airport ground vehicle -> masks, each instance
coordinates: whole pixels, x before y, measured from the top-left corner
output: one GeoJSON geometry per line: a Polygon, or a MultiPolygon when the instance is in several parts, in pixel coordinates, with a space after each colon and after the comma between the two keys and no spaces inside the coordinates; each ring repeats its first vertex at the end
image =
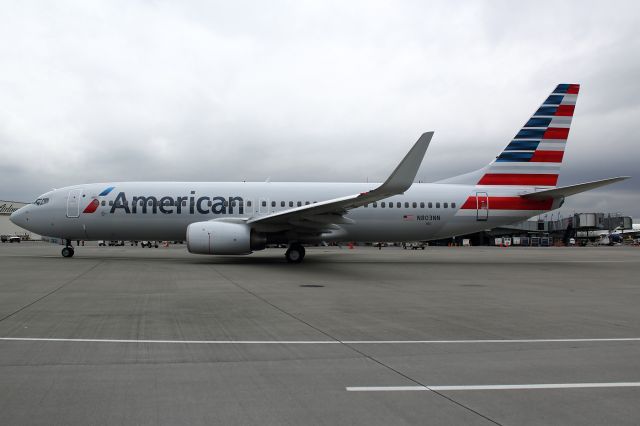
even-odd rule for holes
{"type": "MultiPolygon", "coordinates": [[[[360,183],[250,182],[111,182],[76,185],[51,191],[11,215],[10,219],[16,224],[37,233],[47,235],[55,229],[55,236],[68,241],[62,256],[73,257],[71,239],[91,240],[110,239],[157,241],[186,240],[190,253],[213,255],[240,255],[263,249],[269,244],[287,244],[286,260],[291,263],[300,263],[305,257],[304,245],[342,241],[373,242],[426,241],[454,237],[520,221],[559,208],[566,197],[626,179],[619,177],[561,187],[557,183],[579,89],[578,84],[559,84],[495,159],[479,170],[432,183],[413,183],[434,132],[424,132],[383,184],[360,183]]],[[[549,239],[542,238],[541,245],[549,244],[549,239]]]]}
{"type": "Polygon", "coordinates": [[[418,249],[424,250],[425,248],[428,244],[425,242],[411,242],[407,243],[403,243],[403,249],[419,250],[418,249]]]}
{"type": "Polygon", "coordinates": [[[16,243],[14,242],[20,243],[21,241],[21,237],[17,236],[2,235],[0,238],[0,239],[3,243],[7,242],[12,243],[16,243]]]}
{"type": "Polygon", "coordinates": [[[159,246],[157,241],[141,241],[140,244],[141,247],[146,247],[151,248],[152,246],[156,248],[160,247],[159,246]]]}

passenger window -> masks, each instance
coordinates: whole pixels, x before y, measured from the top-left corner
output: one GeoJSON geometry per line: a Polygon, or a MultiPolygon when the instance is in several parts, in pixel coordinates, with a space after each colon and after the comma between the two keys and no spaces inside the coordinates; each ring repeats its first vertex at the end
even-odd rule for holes
{"type": "Polygon", "coordinates": [[[111,201],[113,200],[109,201],[109,206],[113,206],[113,201],[111,201]]]}
{"type": "Polygon", "coordinates": [[[432,208],[433,205],[432,202],[428,202],[428,208],[432,208]]]}
{"type": "Polygon", "coordinates": [[[409,208],[409,202],[405,202],[405,208],[409,208]]]}
{"type": "Polygon", "coordinates": [[[440,203],[438,202],[436,202],[436,208],[440,208],[440,203]]]}
{"type": "Polygon", "coordinates": [[[420,202],[420,208],[424,208],[425,207],[425,203],[424,202],[420,202]]]}
{"type": "Polygon", "coordinates": [[[271,202],[271,207],[276,207],[276,202],[274,201],[271,202]]]}
{"type": "Polygon", "coordinates": [[[374,202],[373,204],[373,208],[377,208],[377,202],[374,202]]]}
{"type": "Polygon", "coordinates": [[[401,202],[397,202],[396,206],[397,208],[401,208],[402,205],[401,202]]]}
{"type": "Polygon", "coordinates": [[[252,201],[248,200],[247,203],[247,207],[251,207],[252,205],[252,201]]]}
{"type": "Polygon", "coordinates": [[[456,203],[452,202],[451,204],[451,208],[456,208],[456,203]]]}
{"type": "Polygon", "coordinates": [[[281,201],[281,207],[285,207],[285,201],[281,201]]]}
{"type": "Polygon", "coordinates": [[[446,202],[444,203],[443,204],[443,208],[448,208],[448,203],[446,202]]]}
{"type": "Polygon", "coordinates": [[[388,206],[390,207],[388,208],[393,208],[394,204],[393,202],[389,202],[388,206]]]}
{"type": "Polygon", "coordinates": [[[234,199],[231,204],[232,207],[236,207],[237,203],[234,199]]]}
{"type": "Polygon", "coordinates": [[[106,205],[106,201],[104,200],[101,201],[101,206],[105,206],[106,205]]]}
{"type": "Polygon", "coordinates": [[[207,203],[208,207],[211,207],[212,206],[212,202],[210,199],[207,203]]]}
{"type": "Polygon", "coordinates": [[[305,201],[305,205],[309,205],[311,203],[309,201],[305,201]]]}
{"type": "Polygon", "coordinates": [[[413,208],[417,208],[417,203],[415,202],[413,202],[412,205],[413,208]]]}
{"type": "MultiPolygon", "coordinates": [[[[185,200],[182,201],[182,206],[186,207],[187,203],[187,201],[185,200]]],[[[226,203],[225,201],[225,205],[226,207],[226,203]]]]}
{"type": "Polygon", "coordinates": [[[302,204],[302,202],[300,201],[299,202],[298,200],[297,205],[299,208],[302,204]]]}
{"type": "Polygon", "coordinates": [[[386,203],[385,202],[381,202],[381,208],[385,208],[386,207],[386,203]]]}
{"type": "Polygon", "coordinates": [[[267,206],[266,201],[262,201],[261,203],[262,207],[266,207],[267,206]]]}
{"type": "Polygon", "coordinates": [[[294,206],[294,202],[293,201],[289,201],[289,207],[293,207],[294,206]]]}

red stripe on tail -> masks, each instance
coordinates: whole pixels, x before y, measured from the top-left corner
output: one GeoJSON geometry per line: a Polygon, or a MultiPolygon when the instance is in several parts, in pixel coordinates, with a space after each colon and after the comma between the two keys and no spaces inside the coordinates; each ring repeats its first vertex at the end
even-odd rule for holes
{"type": "Polygon", "coordinates": [[[569,128],[553,128],[549,127],[545,132],[543,136],[543,139],[565,139],[565,141],[568,137],[569,132],[569,128]]]}
{"type": "Polygon", "coordinates": [[[555,116],[573,116],[575,108],[575,105],[559,105],[556,111],[555,116]]]}
{"type": "Polygon", "coordinates": [[[578,84],[570,84],[566,93],[569,94],[578,94],[579,92],[580,85],[578,84]]]}
{"type": "Polygon", "coordinates": [[[536,150],[533,156],[530,160],[530,162],[542,162],[561,163],[563,158],[564,151],[554,151],[536,150]]]}

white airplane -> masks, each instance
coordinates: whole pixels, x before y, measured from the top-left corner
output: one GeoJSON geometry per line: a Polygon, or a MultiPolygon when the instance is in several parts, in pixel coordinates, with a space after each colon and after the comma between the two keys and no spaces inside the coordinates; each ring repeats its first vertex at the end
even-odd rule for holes
{"type": "Polygon", "coordinates": [[[519,222],[561,206],[565,197],[622,180],[628,177],[619,177],[563,187],[556,186],[579,88],[578,84],[559,84],[502,152],[487,166],[475,172],[428,184],[413,183],[433,134],[429,132],[423,134],[385,182],[374,188],[369,183],[319,183],[143,182],[112,182],[77,185],[54,190],[41,195],[35,202],[20,209],[11,215],[12,222],[35,233],[67,240],[61,256],[72,257],[74,253],[71,240],[186,240],[190,253],[214,255],[240,255],[263,249],[268,244],[287,244],[286,260],[293,263],[301,262],[305,255],[304,244],[334,241],[374,242],[432,240],[466,234],[502,225],[519,222]]]}

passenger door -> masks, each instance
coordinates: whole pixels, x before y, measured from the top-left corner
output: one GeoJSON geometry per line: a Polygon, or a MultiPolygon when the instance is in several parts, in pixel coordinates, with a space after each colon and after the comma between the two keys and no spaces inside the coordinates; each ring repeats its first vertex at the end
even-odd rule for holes
{"type": "Polygon", "coordinates": [[[477,221],[487,221],[489,213],[489,207],[488,194],[485,192],[476,192],[477,214],[477,221]]]}
{"type": "Polygon", "coordinates": [[[67,203],[67,217],[71,218],[75,218],[79,217],[82,192],[82,189],[71,189],[68,194],[67,203]]]}

